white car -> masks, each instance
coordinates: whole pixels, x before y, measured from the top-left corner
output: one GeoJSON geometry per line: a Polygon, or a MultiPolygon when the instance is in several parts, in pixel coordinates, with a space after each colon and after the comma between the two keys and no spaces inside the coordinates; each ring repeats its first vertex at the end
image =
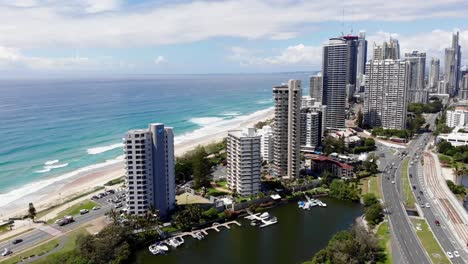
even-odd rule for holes
{"type": "Polygon", "coordinates": [[[459,251],[454,251],[453,254],[455,257],[460,257],[459,253],[457,252],[459,251]]]}
{"type": "Polygon", "coordinates": [[[79,212],[81,213],[79,214],[83,214],[82,215],[87,213],[90,211],[86,209],[81,209],[79,212]]]}
{"type": "Polygon", "coordinates": [[[395,181],[390,182],[393,184],[395,184],[395,181]]]}
{"type": "Polygon", "coordinates": [[[425,204],[426,208],[430,208],[430,204],[428,203],[425,204]]]}
{"type": "Polygon", "coordinates": [[[446,252],[448,257],[451,259],[454,258],[454,257],[451,252],[446,252]]]}
{"type": "Polygon", "coordinates": [[[95,206],[91,209],[94,210],[98,210],[102,207],[96,206],[95,206]]]}
{"type": "Polygon", "coordinates": [[[13,252],[10,250],[6,248],[5,248],[2,254],[2,256],[7,256],[12,254],[13,252]]]}

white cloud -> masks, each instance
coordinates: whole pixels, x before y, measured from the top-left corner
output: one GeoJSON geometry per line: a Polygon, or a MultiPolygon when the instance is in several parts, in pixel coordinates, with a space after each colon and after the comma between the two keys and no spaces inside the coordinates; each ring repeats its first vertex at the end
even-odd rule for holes
{"type": "Polygon", "coordinates": [[[468,11],[466,0],[416,0],[410,1],[396,0],[387,2],[383,5],[378,5],[372,0],[353,0],[344,2],[340,0],[316,1],[280,1],[258,0],[199,1],[162,4],[158,2],[141,6],[122,8],[119,0],[72,0],[68,1],[48,0],[21,0],[12,1],[0,0],[0,45],[24,48],[37,47],[120,47],[160,45],[198,41],[210,38],[227,36],[251,39],[291,39],[299,34],[305,24],[314,29],[313,23],[342,20],[342,6],[350,10],[365,10],[365,12],[356,12],[344,19],[357,22],[368,21],[409,21],[428,18],[463,18],[468,11]]]}
{"type": "Polygon", "coordinates": [[[163,56],[158,56],[154,61],[153,60],[154,64],[158,65],[167,63],[168,62],[166,58],[163,56]]]}

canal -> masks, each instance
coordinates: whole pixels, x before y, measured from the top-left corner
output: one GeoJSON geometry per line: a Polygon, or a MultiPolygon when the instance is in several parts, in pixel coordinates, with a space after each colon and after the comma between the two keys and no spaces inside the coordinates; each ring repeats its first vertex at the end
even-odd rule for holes
{"type": "Polygon", "coordinates": [[[252,263],[259,264],[290,264],[301,263],[310,259],[318,251],[327,245],[328,241],[336,232],[348,228],[363,212],[363,208],[360,204],[337,200],[332,198],[320,198],[328,204],[327,208],[314,207],[309,212],[298,208],[296,203],[290,203],[268,210],[271,215],[277,217],[279,223],[263,228],[249,226],[250,221],[242,218],[237,219],[243,226],[232,226],[230,230],[221,227],[221,232],[210,230],[204,240],[199,241],[189,237],[185,237],[185,244],[163,256],[154,256],[146,249],[142,249],[137,255],[136,263],[183,264],[189,263],[194,264],[232,264],[243,263],[248,264],[252,263]]]}

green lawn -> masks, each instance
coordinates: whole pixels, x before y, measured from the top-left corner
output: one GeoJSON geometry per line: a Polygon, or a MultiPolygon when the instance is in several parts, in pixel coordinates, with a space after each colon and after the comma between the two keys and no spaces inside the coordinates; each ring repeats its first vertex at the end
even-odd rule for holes
{"type": "Polygon", "coordinates": [[[1,262],[3,264],[13,264],[19,262],[22,258],[27,257],[33,256],[42,255],[52,250],[58,246],[59,244],[60,238],[57,238],[33,248],[13,257],[1,262]]]}
{"type": "Polygon", "coordinates": [[[56,221],[58,219],[62,218],[67,215],[77,215],[81,209],[85,209],[92,210],[93,207],[95,206],[99,206],[98,204],[90,200],[86,200],[82,202],[81,202],[70,207],[60,212],[55,218],[51,219],[48,220],[47,223],[52,223],[56,221]]]}
{"type": "Polygon", "coordinates": [[[33,262],[31,263],[40,264],[46,264],[51,262],[49,261],[60,255],[65,254],[75,249],[76,245],[76,239],[78,235],[87,233],[86,228],[86,226],[85,226],[71,232],[66,235],[67,237],[67,241],[66,241],[64,246],[58,251],[53,253],[42,259],[33,262]]]}
{"type": "Polygon", "coordinates": [[[372,193],[379,199],[382,199],[382,195],[381,184],[380,185],[381,179],[381,174],[378,174],[378,175],[360,179],[361,190],[361,194],[372,193]]]}
{"type": "Polygon", "coordinates": [[[408,207],[414,208],[414,205],[416,202],[414,195],[412,191],[412,187],[409,180],[408,171],[408,167],[409,159],[407,158],[403,161],[402,172],[402,178],[403,188],[405,199],[405,206],[408,207]]]}
{"type": "Polygon", "coordinates": [[[216,185],[220,187],[228,189],[227,188],[227,181],[225,180],[221,180],[223,181],[218,181],[217,180],[216,185]]]}
{"type": "Polygon", "coordinates": [[[379,262],[379,264],[391,264],[393,263],[392,259],[391,240],[391,233],[388,222],[382,222],[382,223],[379,227],[376,233],[376,235],[379,241],[379,245],[385,249],[386,257],[387,257],[385,261],[386,262],[379,262]]]}
{"type": "Polygon", "coordinates": [[[450,264],[450,262],[446,256],[445,252],[442,249],[433,235],[431,231],[428,227],[426,220],[422,219],[411,219],[412,223],[416,227],[417,223],[421,225],[421,231],[416,230],[416,233],[423,246],[429,255],[433,263],[450,264]]]}

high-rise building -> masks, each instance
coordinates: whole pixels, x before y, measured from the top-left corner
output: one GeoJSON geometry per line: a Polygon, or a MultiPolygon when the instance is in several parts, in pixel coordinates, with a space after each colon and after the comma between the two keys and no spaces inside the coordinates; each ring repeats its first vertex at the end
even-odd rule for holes
{"type": "Polygon", "coordinates": [[[376,45],[374,42],[373,59],[374,60],[380,60],[391,59],[396,60],[400,59],[400,48],[399,43],[397,39],[390,38],[389,42],[384,41],[382,45],[376,45]]]}
{"type": "Polygon", "coordinates": [[[317,101],[316,99],[309,96],[303,96],[301,100],[301,108],[308,107],[312,107],[317,101]]]}
{"type": "Polygon", "coordinates": [[[273,130],[271,126],[267,125],[266,125],[262,127],[262,129],[258,132],[261,136],[261,153],[262,159],[264,162],[271,163],[273,162],[274,150],[274,143],[273,130]]]}
{"type": "Polygon", "coordinates": [[[410,63],[409,82],[409,101],[417,103],[428,103],[428,91],[425,90],[424,80],[425,76],[425,71],[426,53],[422,52],[414,51],[411,53],[405,53],[405,60],[410,63]]]}
{"type": "Polygon", "coordinates": [[[468,110],[466,110],[462,107],[463,108],[452,110],[450,110],[446,111],[446,122],[447,126],[451,128],[459,126],[459,127],[463,127],[467,125],[468,125],[468,110]]]}
{"type": "Polygon", "coordinates": [[[410,63],[398,60],[372,60],[366,63],[366,74],[365,97],[363,114],[364,118],[364,123],[372,127],[381,127],[389,129],[405,129],[407,109],[407,92],[409,84],[409,71],[410,63]]]}
{"type": "Polygon", "coordinates": [[[365,32],[359,32],[358,40],[357,53],[357,74],[356,87],[360,87],[364,85],[365,65],[367,60],[367,41],[365,38],[365,32]]]}
{"type": "Polygon", "coordinates": [[[357,41],[354,41],[358,38],[347,36],[340,38],[331,38],[328,44],[324,45],[323,50],[323,62],[322,66],[323,84],[323,104],[327,105],[327,121],[326,128],[334,130],[345,128],[345,112],[347,95],[347,91],[351,91],[350,87],[355,85],[356,77],[356,67],[357,41]]]}
{"type": "Polygon", "coordinates": [[[438,86],[437,93],[440,94],[448,94],[449,90],[448,89],[448,84],[445,80],[441,80],[438,82],[438,86]]]}
{"type": "Polygon", "coordinates": [[[315,76],[311,76],[310,79],[310,91],[309,93],[310,97],[315,99],[315,101],[320,102],[322,102],[323,94],[323,79],[321,73],[319,73],[315,76]]]}
{"type": "Polygon", "coordinates": [[[459,89],[460,76],[461,56],[461,48],[459,44],[459,32],[457,32],[452,35],[452,47],[445,49],[444,79],[447,84],[448,89],[448,93],[452,96],[454,96],[458,93],[459,89]]]}
{"type": "Polygon", "coordinates": [[[440,76],[440,61],[438,58],[432,57],[431,60],[430,64],[429,83],[428,88],[429,88],[431,92],[435,92],[437,89],[440,76]]]}
{"type": "Polygon", "coordinates": [[[229,188],[235,191],[242,196],[247,196],[254,195],[260,192],[261,182],[261,176],[260,172],[262,163],[261,158],[261,136],[256,133],[255,128],[248,128],[243,130],[233,130],[228,132],[227,147],[227,183],[229,188]]]}
{"type": "Polygon", "coordinates": [[[321,142],[322,134],[322,111],[317,111],[317,108],[311,107],[305,107],[301,109],[301,122],[300,120],[301,128],[301,151],[308,152],[313,152],[316,148],[320,146],[321,142]]]}
{"type": "Polygon", "coordinates": [[[279,177],[293,178],[299,176],[300,160],[300,113],[302,92],[301,81],[299,80],[289,80],[288,85],[285,84],[273,87],[273,95],[275,103],[274,140],[274,174],[279,177]]]}
{"type": "Polygon", "coordinates": [[[468,100],[468,73],[465,73],[462,78],[461,86],[460,91],[460,99],[464,100],[468,100]]]}
{"type": "Polygon", "coordinates": [[[175,205],[174,140],[173,129],[160,123],[150,124],[148,129],[134,130],[128,131],[124,138],[124,148],[126,175],[128,194],[127,199],[128,213],[140,215],[146,213],[149,208],[154,207],[162,217],[167,216],[170,210],[174,209],[175,205]]]}

